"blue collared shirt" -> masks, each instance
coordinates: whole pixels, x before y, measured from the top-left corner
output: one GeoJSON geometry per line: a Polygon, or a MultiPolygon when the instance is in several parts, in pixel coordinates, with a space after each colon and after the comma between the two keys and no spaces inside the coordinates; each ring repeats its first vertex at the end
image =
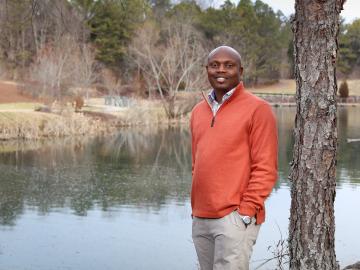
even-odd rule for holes
{"type": "Polygon", "coordinates": [[[221,106],[224,102],[225,101],[232,95],[236,88],[234,88],[232,89],[223,95],[222,100],[219,104],[216,100],[215,92],[213,89],[208,95],[208,96],[210,103],[213,114],[213,116],[215,116],[221,106]]]}

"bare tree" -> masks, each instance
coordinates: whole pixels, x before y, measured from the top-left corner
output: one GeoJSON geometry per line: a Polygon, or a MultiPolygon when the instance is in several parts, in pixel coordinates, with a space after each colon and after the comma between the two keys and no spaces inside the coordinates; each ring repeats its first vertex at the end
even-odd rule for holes
{"type": "Polygon", "coordinates": [[[187,91],[199,89],[204,85],[204,79],[206,78],[202,64],[205,54],[200,35],[189,25],[171,22],[167,22],[162,30],[158,29],[150,23],[145,24],[145,26],[139,30],[130,49],[134,60],[138,67],[142,71],[147,82],[150,92],[154,89],[160,96],[167,115],[170,119],[179,117],[184,111],[182,106],[178,106],[177,101],[179,91],[187,91]]]}
{"type": "Polygon", "coordinates": [[[71,36],[67,35],[52,43],[47,44],[38,54],[31,71],[31,80],[37,82],[42,86],[41,95],[46,95],[56,97],[60,97],[62,93],[71,87],[75,87],[79,90],[77,94],[88,98],[90,86],[97,80],[98,75],[97,71],[98,63],[95,59],[94,49],[90,45],[79,43],[71,36]]]}
{"type": "Polygon", "coordinates": [[[79,44],[76,49],[73,53],[70,64],[73,68],[71,84],[80,87],[84,90],[86,99],[89,99],[89,89],[92,84],[96,81],[98,77],[98,73],[99,65],[95,58],[95,52],[93,48],[88,44],[79,44]]]}
{"type": "Polygon", "coordinates": [[[336,114],[337,110],[336,97],[337,88],[335,66],[335,62],[337,55],[337,37],[339,29],[339,15],[345,0],[330,0],[326,1],[312,0],[296,0],[295,8],[296,12],[293,21],[295,61],[297,109],[295,124],[295,142],[292,169],[290,176],[292,182],[291,189],[291,213],[289,229],[290,270],[333,270],[339,268],[335,253],[335,239],[334,202],[336,190],[336,155],[337,145],[336,114]]]}
{"type": "Polygon", "coordinates": [[[73,68],[70,64],[73,53],[77,48],[77,45],[74,39],[70,36],[65,36],[52,44],[48,44],[42,51],[38,53],[37,58],[32,68],[31,77],[33,81],[39,82],[42,86],[42,95],[50,95],[54,97],[61,97],[61,88],[65,81],[72,76],[72,72],[73,68]]]}

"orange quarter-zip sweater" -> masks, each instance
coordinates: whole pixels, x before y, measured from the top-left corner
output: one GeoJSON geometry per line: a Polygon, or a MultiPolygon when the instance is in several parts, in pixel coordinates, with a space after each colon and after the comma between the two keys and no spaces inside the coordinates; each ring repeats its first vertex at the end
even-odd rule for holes
{"type": "Polygon", "coordinates": [[[264,223],[265,217],[264,202],[271,192],[277,178],[277,150],[278,146],[276,121],[270,105],[263,100],[245,90],[241,82],[236,88],[234,92],[221,106],[214,117],[209,103],[205,100],[195,106],[191,115],[192,154],[192,188],[191,195],[192,215],[197,217],[210,218],[220,218],[237,209],[241,215],[255,216],[258,224],[264,223]]]}

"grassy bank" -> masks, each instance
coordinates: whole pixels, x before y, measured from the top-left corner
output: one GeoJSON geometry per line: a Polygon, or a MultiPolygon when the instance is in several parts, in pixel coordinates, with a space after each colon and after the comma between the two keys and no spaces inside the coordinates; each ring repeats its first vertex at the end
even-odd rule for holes
{"type": "Polygon", "coordinates": [[[39,103],[24,103],[18,102],[20,103],[10,103],[0,104],[0,112],[7,111],[33,111],[38,107],[42,105],[39,103]]]}
{"type": "Polygon", "coordinates": [[[103,106],[103,99],[94,99],[89,101],[81,113],[75,113],[71,106],[63,108],[57,113],[53,113],[37,112],[33,110],[40,105],[35,103],[22,103],[0,104],[0,140],[5,141],[17,139],[36,140],[44,138],[52,138],[85,135],[100,135],[109,134],[121,127],[136,126],[158,126],[163,125],[188,123],[189,119],[189,114],[173,121],[169,121],[161,102],[157,100],[137,100],[134,106],[127,108],[122,108],[111,106],[103,106]]]}
{"type": "Polygon", "coordinates": [[[82,135],[87,135],[104,134],[112,131],[113,127],[105,122],[100,120],[89,117],[85,117],[84,115],[76,113],[71,113],[60,115],[32,111],[26,112],[21,111],[19,112],[8,111],[6,112],[0,112],[0,140],[25,139],[38,139],[48,137],[60,137],[82,135]]]}
{"type": "MultiPolygon", "coordinates": [[[[87,106],[83,108],[84,113],[90,112],[91,113],[101,113],[106,115],[116,117],[116,124],[118,127],[135,126],[145,126],[160,125],[179,124],[188,123],[190,114],[187,113],[179,119],[169,120],[164,109],[163,105],[160,100],[155,100],[137,99],[132,107],[125,107],[105,106],[103,98],[95,98],[89,100],[87,106]]],[[[198,96],[198,99],[202,99],[200,93],[196,93],[195,96],[198,96]]],[[[194,98],[194,95],[192,94],[191,98],[194,98]]]]}

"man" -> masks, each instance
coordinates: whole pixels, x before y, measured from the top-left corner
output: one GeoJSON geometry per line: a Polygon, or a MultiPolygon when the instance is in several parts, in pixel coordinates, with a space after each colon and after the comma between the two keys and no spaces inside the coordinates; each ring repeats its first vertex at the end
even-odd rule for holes
{"type": "Polygon", "coordinates": [[[191,197],[193,223],[192,234],[201,269],[206,270],[240,270],[249,269],[249,260],[260,228],[260,224],[264,222],[265,216],[264,202],[272,190],[277,178],[277,132],[275,118],[271,108],[266,102],[246,91],[241,80],[243,70],[240,54],[231,47],[221,46],[212,51],[209,55],[206,67],[209,81],[213,89],[205,100],[196,105],[192,112],[191,121],[192,147],[192,171],[193,175],[191,197]]]}

